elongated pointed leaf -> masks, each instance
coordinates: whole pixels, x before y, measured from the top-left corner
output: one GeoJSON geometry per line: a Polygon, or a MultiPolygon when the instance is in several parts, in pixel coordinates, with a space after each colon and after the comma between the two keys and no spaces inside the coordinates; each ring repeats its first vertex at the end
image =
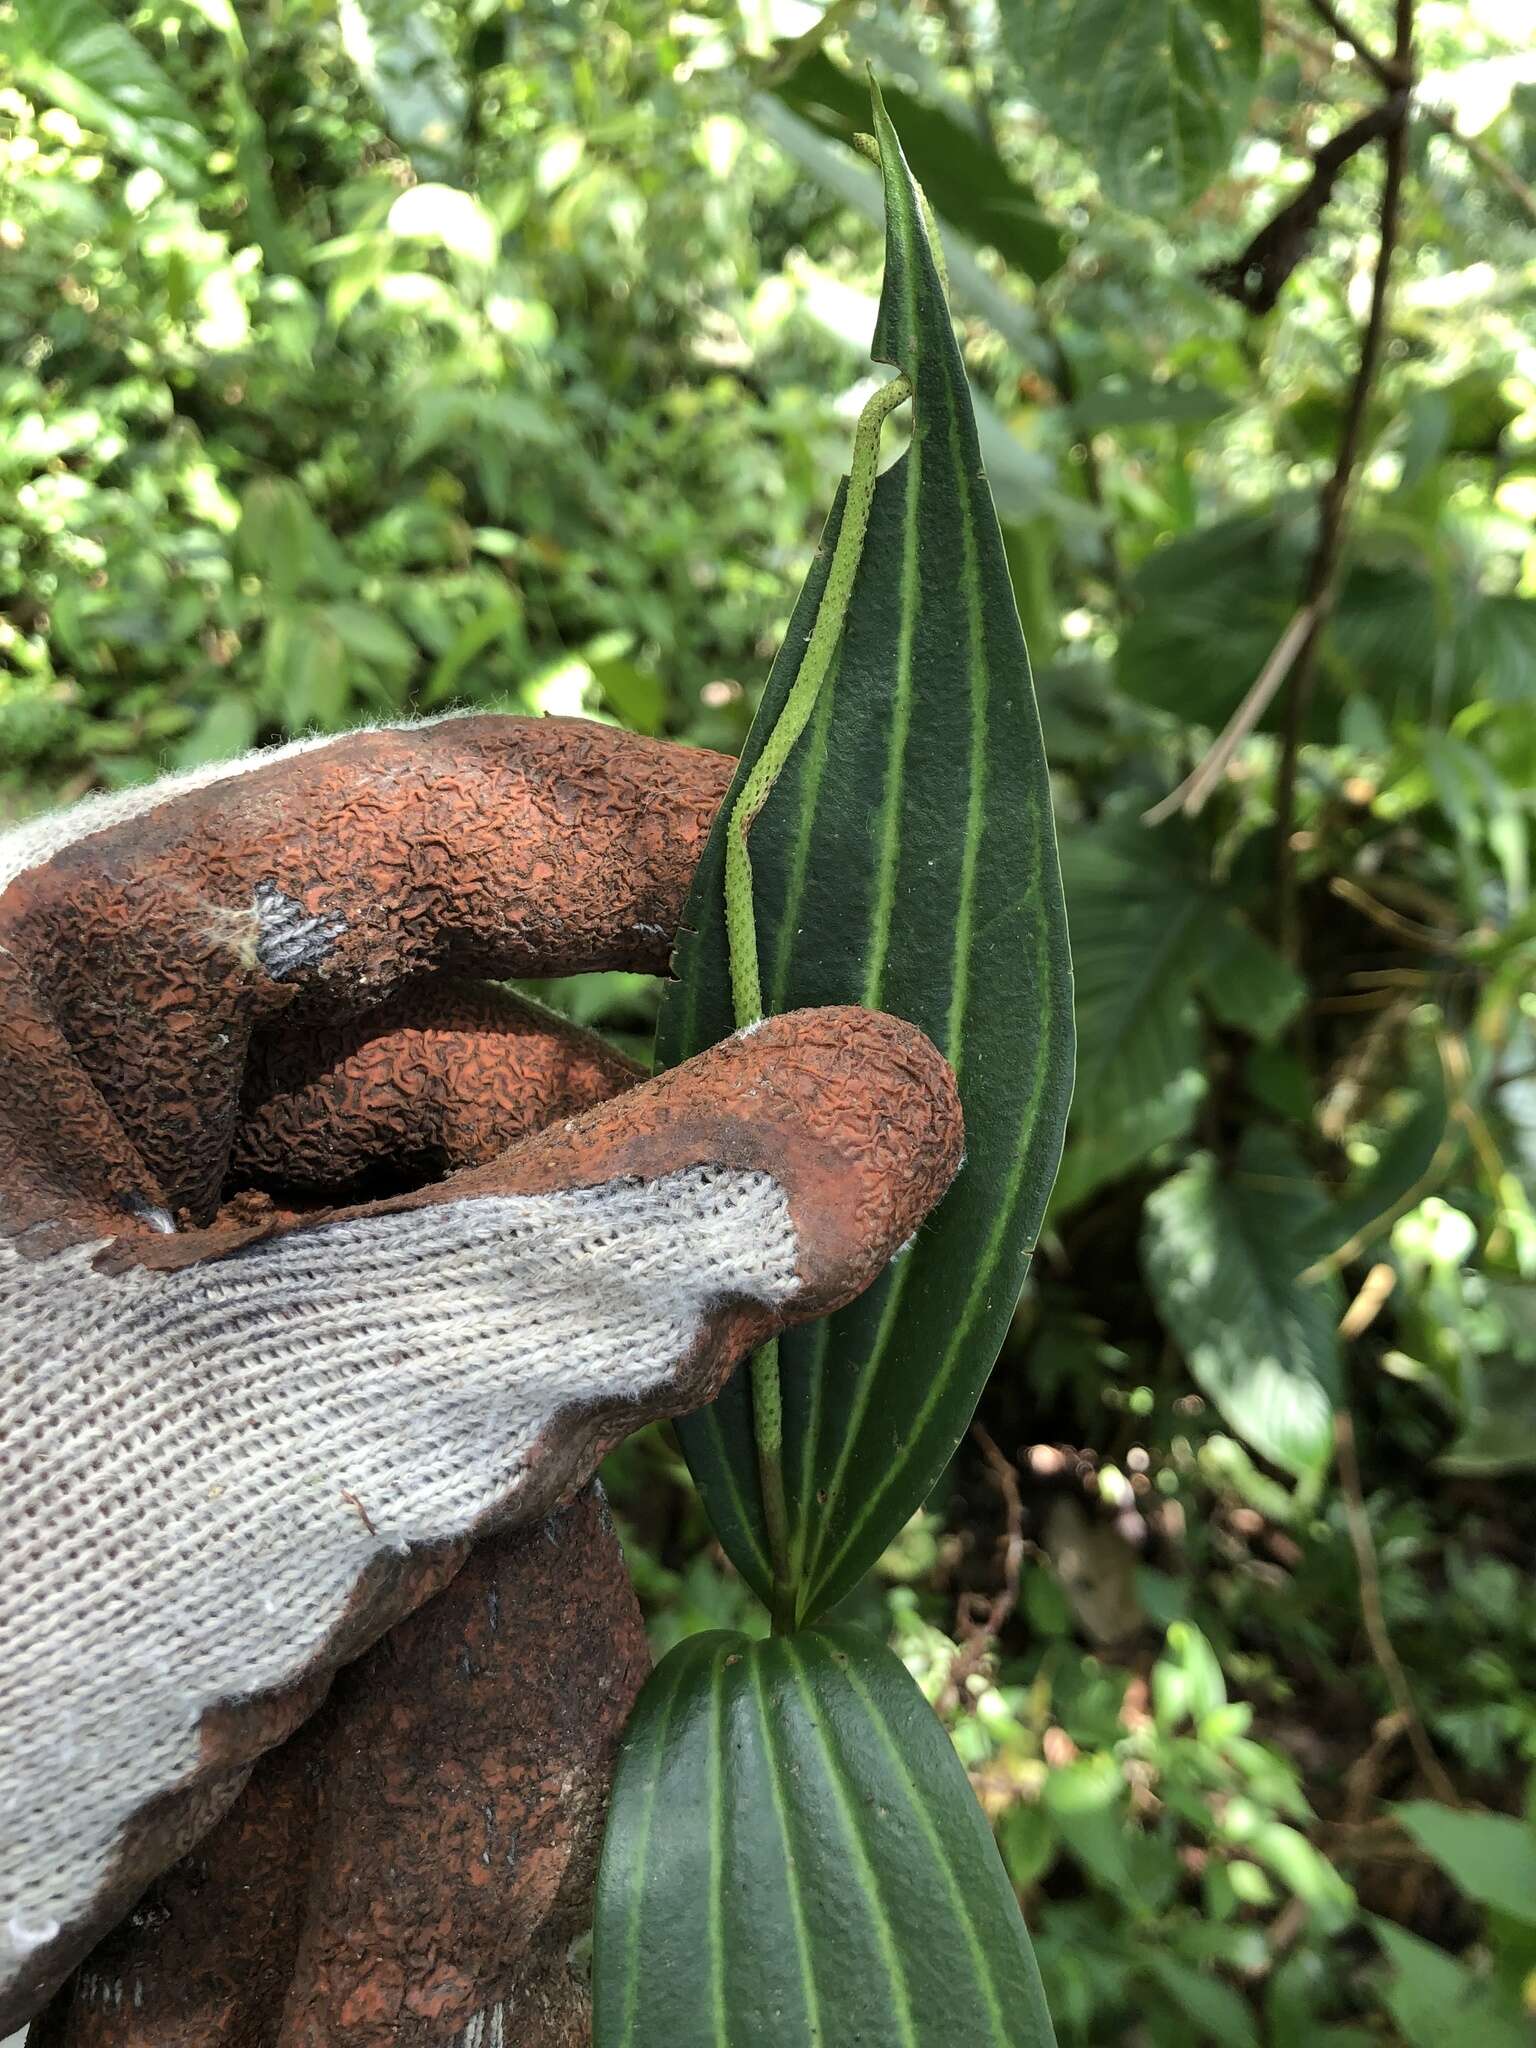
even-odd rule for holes
{"type": "Polygon", "coordinates": [[[205,178],[208,147],[191,108],[142,43],[97,0],[15,0],[13,19],[0,35],[0,56],[10,61],[24,84],[106,137],[124,156],[157,170],[170,184],[184,190],[197,190],[205,178]]]}
{"type": "Polygon", "coordinates": [[[902,2048],[1051,2048],[1054,2039],[1026,1930],[989,1832],[953,1749],[907,1672],[883,1646],[856,1628],[831,1628],[758,1642],[725,1632],[689,1638],[661,1664],[642,1695],[624,1739],[606,1834],[596,1908],[595,2048],[835,2048],[861,2041],[902,2048]]]}
{"type": "MultiPolygon", "coordinates": [[[[1059,1155],[1072,1067],[1070,967],[1046,769],[1029,670],[957,350],[911,179],[883,109],[877,109],[888,211],[887,272],[873,352],[905,370],[915,386],[912,446],[878,484],[838,662],[814,717],[750,835],[765,994],[770,1011],[855,1000],[920,1024],[955,1067],[966,1115],[967,1161],[949,1195],[888,1273],[847,1310],[781,1344],[790,1522],[801,1620],[822,1612],[855,1583],[932,1488],[967,1425],[1014,1308],[1059,1155]]],[[[722,879],[728,799],[695,881],[657,1042],[666,1065],[731,1032],[722,879]]],[[[770,1583],[745,1374],[715,1406],[682,1426],[684,1448],[727,1550],[760,1592],[770,1583]]],[[[743,755],[743,774],[756,757],[793,680],[822,589],[842,506],[839,499],[743,755]]]]}

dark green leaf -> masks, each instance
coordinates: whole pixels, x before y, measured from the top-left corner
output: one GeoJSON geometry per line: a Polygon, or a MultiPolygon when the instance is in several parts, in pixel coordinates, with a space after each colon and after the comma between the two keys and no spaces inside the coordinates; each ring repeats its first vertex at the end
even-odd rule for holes
{"type": "Polygon", "coordinates": [[[1004,32],[1021,71],[1024,89],[1061,135],[1089,156],[1109,197],[1136,210],[1153,213],[1195,198],[1225,167],[1256,80],[1261,42],[1259,0],[1033,0],[1001,9],[1004,32]]]}
{"type": "Polygon", "coordinates": [[[1536,600],[1514,595],[1492,595],[1482,598],[1472,613],[1469,651],[1472,673],[1469,680],[1489,695],[1505,702],[1528,703],[1536,696],[1536,600]]]}
{"type": "Polygon", "coordinates": [[[1063,844],[1063,866],[1073,938],[1078,1036],[1078,1089],[1062,1173],[1053,1200],[1063,1210],[1188,1129],[1204,1090],[1203,1047],[1195,998],[1198,990],[1222,1021],[1264,1039],[1273,1036],[1293,1014],[1303,992],[1293,971],[1217,897],[1203,873],[1198,852],[1173,826],[1154,831],[1128,823],[1072,833],[1063,844]]]}
{"type": "Polygon", "coordinates": [[[456,166],[469,93],[432,18],[411,0],[341,0],[339,12],[344,47],[376,104],[386,131],[407,149],[422,176],[432,177],[456,166]]]}
{"type": "Polygon", "coordinates": [[[1299,602],[1304,570],[1304,542],[1292,525],[1265,516],[1227,520],[1175,541],[1151,555],[1134,578],[1135,610],[1119,647],[1118,683],[1133,699],[1171,711],[1189,722],[1221,727],[1255,679],[1299,602]]]}
{"type": "MultiPolygon", "coordinates": [[[[908,1252],[849,1310],[781,1344],[790,1517],[802,1619],[823,1611],[861,1577],[937,1480],[966,1426],[1013,1312],[1057,1162],[1073,1067],[1070,969],[1046,770],[1031,683],[999,533],[979,460],[964,374],[900,145],[880,112],[890,230],[875,355],[901,364],[915,386],[912,447],[879,482],[836,671],[751,837],[768,1008],[858,1001],[902,1015],[924,1028],[955,1066],[966,1114],[967,1164],[908,1252]]],[[[721,884],[728,799],[694,884],[657,1042],[664,1064],[684,1058],[733,1029],[721,884]]],[[[718,1404],[681,1426],[689,1461],[732,1559],[761,1592],[768,1584],[747,1388],[740,1374],[718,1404]]],[[[826,575],[839,500],[742,757],[745,774],[791,685],[826,575]]]]}
{"type": "Polygon", "coordinates": [[[862,2041],[898,2048],[1050,2048],[1054,2040],[1026,1930],[988,1829],[951,1745],[906,1671],[882,1645],[856,1629],[839,1627],[759,1641],[721,1632],[693,1637],[674,1650],[648,1682],[624,1738],[606,1835],[596,1905],[594,2048],[836,2048],[862,2041]]]}
{"type": "MultiPolygon", "coordinates": [[[[1230,519],[1176,540],[1149,556],[1135,577],[1135,612],[1120,645],[1117,673],[1120,684],[1130,697],[1213,729],[1224,724],[1256,678],[1299,604],[1310,541],[1307,522],[1287,513],[1230,519]]],[[[1339,690],[1365,689],[1385,715],[1424,716],[1433,698],[1437,657],[1448,639],[1435,586],[1419,565],[1406,558],[1366,559],[1363,553],[1346,568],[1323,645],[1325,677],[1339,690]]],[[[1280,720],[1284,693],[1277,693],[1259,727],[1272,730],[1280,720]]],[[[1319,705],[1318,736],[1332,736],[1338,716],[1319,705]]]]}
{"type": "Polygon", "coordinates": [[[123,156],[157,170],[170,184],[190,192],[203,184],[209,147],[187,102],[131,31],[94,0],[14,0],[14,19],[0,31],[0,52],[28,87],[73,115],[81,124],[104,135],[123,156]]]}
{"type": "MultiPolygon", "coordinates": [[[[1038,282],[1054,274],[1065,258],[1065,240],[1042,212],[1030,188],[1015,176],[974,130],[898,88],[886,87],[883,95],[911,168],[938,214],[980,244],[994,246],[1010,265],[1038,282]]],[[[870,126],[868,91],[822,51],[815,51],[773,88],[787,105],[824,132],[846,142],[870,126]]]]}
{"type": "Polygon", "coordinates": [[[1197,982],[1207,1007],[1221,1023],[1264,1042],[1276,1039],[1295,1015],[1305,996],[1305,987],[1299,975],[1272,946],[1230,911],[1212,917],[1208,923],[1197,982]]]}
{"type": "Polygon", "coordinates": [[[1236,1433],[1273,1462],[1303,1478],[1320,1474],[1331,1460],[1333,1407],[1338,1394],[1340,1369],[1336,1333],[1339,1303],[1332,1284],[1302,1284],[1302,1243],[1324,1201],[1278,1133],[1250,1130],[1237,1170],[1224,1179],[1211,1155],[1201,1154],[1148,1199],[1142,1246],[1144,1268],[1161,1318],[1185,1354],[1193,1376],[1236,1433]]]}

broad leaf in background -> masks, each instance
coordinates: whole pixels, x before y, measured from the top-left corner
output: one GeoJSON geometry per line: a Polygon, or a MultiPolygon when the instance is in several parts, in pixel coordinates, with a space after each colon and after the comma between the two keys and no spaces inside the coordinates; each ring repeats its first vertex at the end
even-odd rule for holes
{"type": "Polygon", "coordinates": [[[1372,1916],[1371,1923],[1393,1972],[1383,1991],[1392,2019],[1410,2048],[1462,2048],[1462,2044],[1475,2044],[1475,2048],[1530,2048],[1529,2018],[1519,2011],[1515,1997],[1438,1947],[1380,1917],[1372,1916]]]}
{"type": "Polygon", "coordinates": [[[13,19],[0,26],[0,56],[27,86],[73,115],[84,127],[98,131],[127,159],[154,169],[171,185],[188,192],[200,189],[207,175],[208,146],[190,106],[133,33],[95,0],[13,0],[13,19]]]}
{"type": "Polygon", "coordinates": [[[1006,39],[1021,70],[1023,89],[1060,134],[1090,158],[1108,197],[1143,213],[1163,211],[1191,201],[1225,168],[1256,81],[1261,48],[1260,0],[1032,0],[1000,10],[1006,39]]]}
{"type": "Polygon", "coordinates": [[[1331,1459],[1333,1410],[1341,1388],[1341,1367],[1336,1329],[1341,1303],[1335,1282],[1303,1283],[1304,1243],[1326,1203],[1285,1138],[1259,1126],[1247,1134],[1236,1168],[1225,1178],[1211,1154],[1200,1154],[1147,1199],[1142,1245],[1144,1270],[1161,1318],[1180,1346],[1195,1380],[1238,1436],[1274,1463],[1305,1481],[1319,1478],[1331,1459]]]}
{"type": "Polygon", "coordinates": [[[1504,1814],[1459,1810],[1431,1801],[1411,1801],[1395,1807],[1396,1818],[1469,1897],[1481,1905],[1527,1923],[1536,1924],[1536,1825],[1504,1814]]]}
{"type": "MultiPolygon", "coordinates": [[[[1041,211],[1030,188],[1012,174],[994,150],[971,128],[898,88],[886,86],[882,93],[913,173],[940,217],[963,230],[976,243],[994,247],[1010,266],[1039,283],[1054,274],[1065,260],[1066,244],[1060,232],[1041,211]]],[[[846,142],[868,127],[868,91],[822,51],[815,51],[772,88],[794,110],[825,133],[846,142]]]]}
{"type": "MultiPolygon", "coordinates": [[[[932,1488],[968,1423],[1015,1306],[1058,1159],[1073,1070],[1070,968],[1047,775],[1029,669],[970,409],[967,384],[912,182],[890,122],[876,106],[889,219],[885,283],[873,353],[905,370],[914,385],[912,445],[878,484],[838,661],[813,718],[751,834],[765,997],[770,1011],[857,1001],[921,1025],[955,1067],[966,1118],[967,1160],[948,1197],[880,1280],[842,1314],[781,1341],[786,1475],[798,1617],[813,1618],[853,1587],[932,1488]]],[[[694,883],[657,1039],[663,1065],[681,1060],[732,1031],[722,880],[728,798],[694,883]]],[[[680,1426],[690,1464],[727,1551],[760,1593],[770,1585],[746,1374],[739,1374],[718,1403],[680,1426]]],[[[816,611],[840,514],[839,500],[768,685],[733,788],[750,770],[791,686],[816,611]]]]}
{"type": "MultiPolygon", "coordinates": [[[[1117,654],[1117,679],[1127,696],[1213,729],[1224,724],[1257,676],[1298,606],[1311,536],[1311,519],[1290,509],[1224,520],[1154,550],[1134,577],[1135,608],[1117,654]]],[[[1338,735],[1337,691],[1364,691],[1385,717],[1420,721],[1465,698],[1486,677],[1508,692],[1526,619],[1520,610],[1489,613],[1487,601],[1458,610],[1414,545],[1389,532],[1359,535],[1344,570],[1323,646],[1323,678],[1334,690],[1319,693],[1311,734],[1329,741],[1338,735]]],[[[1277,693],[1259,725],[1274,730],[1282,719],[1283,693],[1277,693]]]]}
{"type": "Polygon", "coordinates": [[[1051,1203],[1061,1213],[1189,1128],[1204,1090],[1204,1054],[1196,997],[1201,994],[1221,1021],[1264,1042],[1275,1038],[1294,1015],[1304,992],[1296,975],[1212,888],[1199,850],[1176,825],[1154,832],[1132,821],[1071,832],[1063,841],[1063,868],[1073,939],[1078,1039],[1078,1087],[1062,1169],[1051,1203]]]}
{"type": "MultiPolygon", "coordinates": [[[[756,126],[827,193],[876,225],[884,224],[884,188],[875,166],[827,137],[775,95],[762,91],[751,94],[749,108],[756,126]]],[[[950,222],[942,229],[954,305],[984,319],[1020,356],[1045,370],[1049,352],[1033,312],[989,271],[977,257],[968,239],[950,222]]]]}
{"type": "Polygon", "coordinates": [[[756,1642],[729,1632],[696,1635],[677,1647],[651,1677],[625,1733],[610,1809],[595,1909],[594,2048],[826,2048],[865,2040],[900,2048],[1050,2048],[1055,2039],[1018,1905],[961,1764],[929,1706],[895,1656],[862,1630],[834,1627],[756,1642]]]}

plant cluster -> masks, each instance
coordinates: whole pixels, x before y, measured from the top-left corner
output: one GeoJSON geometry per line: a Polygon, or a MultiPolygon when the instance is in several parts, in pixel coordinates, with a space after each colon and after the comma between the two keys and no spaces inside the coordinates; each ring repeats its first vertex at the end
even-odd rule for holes
{"type": "MultiPolygon", "coordinates": [[[[1536,2005],[1536,1634],[1525,1589],[1536,1536],[1526,1477],[1536,1459],[1536,923],[1530,881],[1536,681],[1536,360],[1530,351],[1536,114],[1523,7],[1317,0],[1092,0],[671,10],[654,5],[182,0],[13,0],[1,27],[0,803],[15,811],[311,727],[471,704],[587,713],[740,747],[873,381],[881,178],[851,141],[868,123],[867,62],[941,226],[963,364],[1044,721],[1076,973],[1079,1078],[1060,1179],[973,1436],[927,1443],[928,1505],[821,1587],[890,1640],[949,1728],[1024,1905],[1061,2042],[1521,2043],[1536,2005]]],[[[669,1438],[628,1445],[610,1474],[659,1648],[756,1620],[669,1438]]],[[[606,976],[559,999],[638,1043],[657,1011],[650,986],[606,976]]]]}

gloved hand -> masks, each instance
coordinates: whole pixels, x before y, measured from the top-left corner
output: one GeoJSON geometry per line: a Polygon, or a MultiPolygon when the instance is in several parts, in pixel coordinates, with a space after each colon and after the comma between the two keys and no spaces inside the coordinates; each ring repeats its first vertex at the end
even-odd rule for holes
{"type": "Polygon", "coordinates": [[[584,723],[479,717],[307,743],[42,818],[0,842],[0,2033],[20,2023],[154,1875],[218,1820],[263,1753],[310,1713],[335,1671],[453,1575],[476,1535],[532,1522],[578,1491],[607,1449],[645,1421],[705,1402],[746,1352],[789,1323],[831,1311],[866,1286],[943,1191],[960,1161],[961,1119],[948,1067],[914,1027],[854,1009],[779,1017],[642,1086],[612,1053],[484,981],[611,968],[663,971],[692,870],[730,773],[725,759],[584,723]]]}

